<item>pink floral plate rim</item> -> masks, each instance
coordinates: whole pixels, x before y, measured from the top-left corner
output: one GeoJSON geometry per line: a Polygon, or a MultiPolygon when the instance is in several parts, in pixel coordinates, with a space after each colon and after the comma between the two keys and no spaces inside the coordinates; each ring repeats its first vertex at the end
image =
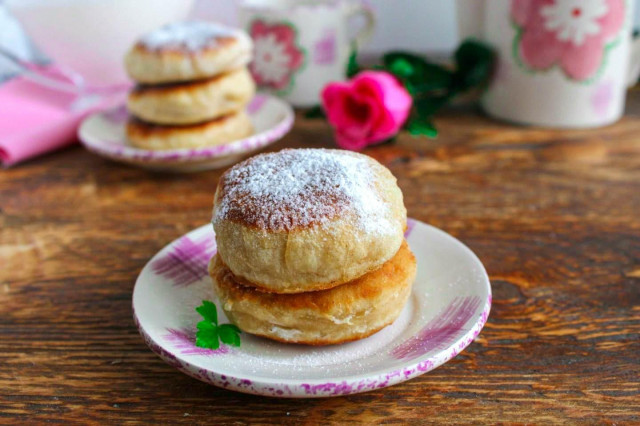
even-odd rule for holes
{"type": "Polygon", "coordinates": [[[252,119],[263,112],[266,108],[277,108],[279,113],[277,118],[269,128],[243,139],[238,140],[228,144],[210,147],[160,151],[146,150],[130,146],[123,140],[107,140],[94,134],[89,127],[92,120],[103,119],[109,121],[112,126],[124,126],[127,117],[126,106],[122,105],[94,113],[84,119],[78,130],[78,138],[85,147],[92,152],[112,159],[138,162],[143,163],[181,163],[216,159],[232,155],[253,151],[268,145],[278,140],[288,133],[292,127],[296,116],[291,106],[284,101],[274,96],[266,94],[257,94],[246,110],[252,119]]]}
{"type": "MultiPolygon", "coordinates": [[[[145,267],[136,283],[132,303],[134,321],[143,339],[150,349],[171,366],[192,377],[209,384],[226,389],[258,395],[291,398],[313,398],[337,396],[365,392],[394,385],[419,376],[438,367],[462,352],[477,337],[487,321],[492,303],[492,295],[489,277],[477,256],[465,245],[444,231],[410,218],[406,235],[411,247],[411,233],[429,235],[448,240],[461,253],[478,268],[479,277],[477,290],[485,296],[474,298],[471,315],[460,324],[455,324],[455,319],[473,297],[464,298],[456,297],[449,306],[441,308],[433,319],[421,329],[421,333],[427,331],[426,340],[421,340],[418,332],[389,352],[401,365],[358,374],[319,379],[298,378],[292,379],[258,377],[250,374],[239,374],[205,366],[197,359],[193,358],[194,354],[202,356],[202,351],[183,339],[188,334],[174,330],[168,330],[176,335],[171,338],[182,338],[180,345],[172,347],[147,330],[149,326],[137,312],[136,292],[143,273],[155,262],[161,261],[163,252],[165,257],[172,257],[171,249],[190,236],[211,226],[206,225],[174,241],[157,254],[145,267]],[[438,333],[447,332],[452,339],[438,339],[438,334],[428,334],[431,323],[439,323],[438,333]],[[421,346],[426,342],[427,346],[434,340],[445,346],[425,349],[421,346]],[[187,342],[192,347],[187,350],[180,350],[187,342]]],[[[236,349],[223,346],[220,350],[209,352],[210,356],[233,356],[236,349]]],[[[189,287],[183,283],[174,283],[173,287],[188,291],[189,287]]],[[[413,248],[420,269],[420,253],[413,248]]],[[[195,266],[190,263],[189,270],[195,266]]]]}

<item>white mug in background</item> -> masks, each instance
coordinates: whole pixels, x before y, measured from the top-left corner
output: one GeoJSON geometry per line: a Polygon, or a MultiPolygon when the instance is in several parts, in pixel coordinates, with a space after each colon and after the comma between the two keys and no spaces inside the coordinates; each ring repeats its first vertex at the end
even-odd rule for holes
{"type": "Polygon", "coordinates": [[[344,80],[349,56],[353,43],[359,48],[372,36],[375,25],[375,18],[372,10],[363,4],[345,0],[244,0],[240,6],[239,15],[241,27],[248,32],[254,42],[254,59],[251,65],[251,71],[259,87],[283,98],[295,106],[307,107],[319,104],[319,96],[322,89],[328,82],[344,80]],[[357,16],[364,16],[366,23],[363,29],[352,39],[349,34],[349,22],[357,16]]]}
{"type": "Polygon", "coordinates": [[[474,37],[486,42],[494,48],[498,55],[498,62],[493,80],[481,101],[484,110],[493,117],[523,124],[564,128],[581,128],[603,126],[617,121],[623,114],[627,86],[637,80],[640,69],[640,42],[632,40],[633,0],[458,0],[457,9],[459,28],[462,38],[474,37]]]}
{"type": "MultiPolygon", "coordinates": [[[[64,69],[72,71],[79,81],[74,81],[76,86],[91,86],[98,88],[105,88],[128,83],[128,79],[123,66],[123,59],[126,52],[140,36],[165,24],[186,18],[193,4],[193,0],[5,0],[5,4],[24,27],[27,33],[45,54],[64,69]]],[[[54,80],[46,76],[34,75],[35,79],[47,84],[71,91],[82,91],[82,88],[54,80]]],[[[11,56],[9,51],[5,56],[11,56]]]]}

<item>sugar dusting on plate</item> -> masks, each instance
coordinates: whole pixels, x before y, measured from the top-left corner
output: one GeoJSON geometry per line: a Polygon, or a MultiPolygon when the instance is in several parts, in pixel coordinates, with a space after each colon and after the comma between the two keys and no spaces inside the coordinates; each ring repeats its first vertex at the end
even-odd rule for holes
{"type": "Polygon", "coordinates": [[[374,334],[364,339],[343,344],[318,347],[313,347],[302,345],[289,345],[271,341],[258,337],[243,334],[244,343],[241,351],[233,354],[257,374],[266,370],[274,372],[275,374],[308,373],[310,368],[320,368],[328,366],[339,369],[347,369],[351,372],[362,373],[364,369],[363,360],[367,360],[366,364],[374,361],[383,362],[389,351],[399,342],[406,338],[405,334],[410,333],[412,319],[417,314],[413,300],[409,300],[402,312],[393,324],[374,334]]]}
{"type": "Polygon", "coordinates": [[[382,198],[374,186],[376,178],[374,166],[366,156],[336,150],[314,149],[295,149],[260,155],[235,166],[223,176],[221,184],[221,196],[214,211],[214,221],[227,220],[243,222],[251,226],[278,232],[330,223],[336,217],[342,214],[355,216],[355,225],[366,232],[391,232],[394,228],[388,221],[390,206],[382,198]]]}
{"type": "Polygon", "coordinates": [[[145,47],[151,50],[170,49],[186,49],[190,51],[197,51],[216,44],[219,38],[228,37],[237,37],[237,32],[230,28],[216,24],[204,22],[192,21],[169,24],[145,35],[140,41],[145,47]]]}

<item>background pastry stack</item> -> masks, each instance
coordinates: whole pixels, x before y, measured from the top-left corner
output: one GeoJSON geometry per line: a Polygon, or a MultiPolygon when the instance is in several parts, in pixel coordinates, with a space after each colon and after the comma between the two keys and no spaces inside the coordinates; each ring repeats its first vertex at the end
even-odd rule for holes
{"type": "Polygon", "coordinates": [[[234,166],[222,176],[215,195],[213,217],[218,252],[210,263],[209,271],[222,307],[229,319],[244,331],[280,341],[318,345],[340,343],[366,337],[392,323],[399,315],[409,296],[416,272],[415,259],[404,239],[406,213],[401,192],[389,170],[365,155],[340,150],[298,149],[260,155],[234,166]]]}
{"type": "Polygon", "coordinates": [[[128,106],[131,118],[127,126],[127,136],[133,146],[154,150],[193,148],[224,144],[252,134],[252,125],[244,109],[255,93],[255,85],[246,66],[251,60],[252,44],[250,38],[242,31],[204,22],[185,22],[168,25],[144,36],[134,45],[125,58],[127,73],[138,83],[129,95],[128,106]]]}

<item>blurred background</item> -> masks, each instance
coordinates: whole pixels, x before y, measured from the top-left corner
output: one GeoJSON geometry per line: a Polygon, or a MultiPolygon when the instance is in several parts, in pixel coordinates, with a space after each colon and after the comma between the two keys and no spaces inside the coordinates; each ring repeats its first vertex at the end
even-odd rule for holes
{"type": "Polygon", "coordinates": [[[418,99],[410,116],[421,119],[407,124],[413,135],[437,135],[431,119],[439,109],[453,102],[470,104],[477,101],[489,116],[512,123],[557,128],[594,128],[612,124],[623,115],[627,88],[636,82],[640,73],[640,38],[631,39],[632,29],[640,27],[640,10],[634,10],[635,0],[557,0],[547,3],[506,0],[306,0],[303,8],[298,0],[47,0],[0,0],[0,79],[2,90],[0,109],[4,111],[0,132],[6,139],[0,142],[0,162],[6,166],[75,141],[76,130],[83,117],[99,105],[103,109],[121,103],[133,82],[123,66],[123,57],[136,38],[172,21],[199,20],[220,23],[245,30],[254,41],[253,60],[248,67],[260,90],[298,108],[317,108],[321,103],[321,94],[328,85],[345,79],[349,55],[355,40],[359,50],[358,61],[367,67],[395,49],[418,53],[418,57],[405,54],[386,55],[397,62],[384,69],[407,84],[423,86],[424,93],[411,92],[418,99]],[[65,132],[45,132],[49,136],[60,133],[60,140],[17,154],[27,146],[37,147],[42,139],[31,134],[40,124],[47,125],[65,123],[65,132]],[[274,36],[276,30],[293,32],[296,46],[274,36]],[[251,23],[267,21],[273,34],[265,35],[266,29],[254,32],[251,23]],[[304,66],[292,66],[296,57],[305,58],[304,66]],[[11,78],[23,71],[23,78],[11,78]],[[544,31],[545,37],[531,36],[544,31]],[[8,111],[16,112],[10,121],[8,111]],[[48,67],[49,57],[56,63],[48,67]],[[273,75],[285,76],[271,81],[273,75]],[[408,74],[415,80],[407,83],[408,74]]]}
{"type": "MultiPolygon", "coordinates": [[[[457,37],[455,19],[455,2],[451,1],[444,2],[436,0],[371,0],[367,2],[377,10],[378,24],[372,40],[362,52],[366,58],[396,48],[400,48],[424,52],[444,54],[454,48],[457,43],[457,37]]],[[[18,23],[8,12],[4,2],[0,1],[0,47],[7,49],[25,59],[41,62],[44,58],[24,35],[18,23]]],[[[237,15],[236,4],[240,0],[198,0],[192,14],[201,19],[209,19],[233,25],[237,24],[237,15]]],[[[17,71],[7,61],[0,57],[0,79],[6,79],[17,71]]]]}
{"type": "MultiPolygon", "coordinates": [[[[365,2],[376,10],[378,20],[375,33],[372,40],[363,51],[364,54],[373,55],[396,48],[402,48],[424,52],[447,52],[453,49],[457,43],[455,8],[455,1],[427,0],[369,0],[365,2]]],[[[240,0],[199,0],[194,11],[197,16],[219,20],[229,24],[235,24],[237,20],[235,4],[240,0]]]]}
{"type": "MultiPolygon", "coordinates": [[[[399,48],[444,57],[453,50],[459,41],[456,26],[455,1],[423,0],[368,0],[365,2],[376,10],[378,19],[376,29],[372,39],[361,53],[364,58],[373,58],[386,51],[399,48]]],[[[25,35],[16,19],[8,12],[3,0],[0,0],[0,47],[5,48],[23,59],[41,63],[46,59],[29,40],[25,35]]],[[[238,22],[237,5],[241,0],[197,0],[192,13],[193,17],[212,20],[236,26],[238,22]]],[[[16,73],[16,69],[4,58],[0,57],[0,81],[8,78],[16,73]]],[[[634,13],[634,28],[640,28],[640,13],[634,13]]]]}

